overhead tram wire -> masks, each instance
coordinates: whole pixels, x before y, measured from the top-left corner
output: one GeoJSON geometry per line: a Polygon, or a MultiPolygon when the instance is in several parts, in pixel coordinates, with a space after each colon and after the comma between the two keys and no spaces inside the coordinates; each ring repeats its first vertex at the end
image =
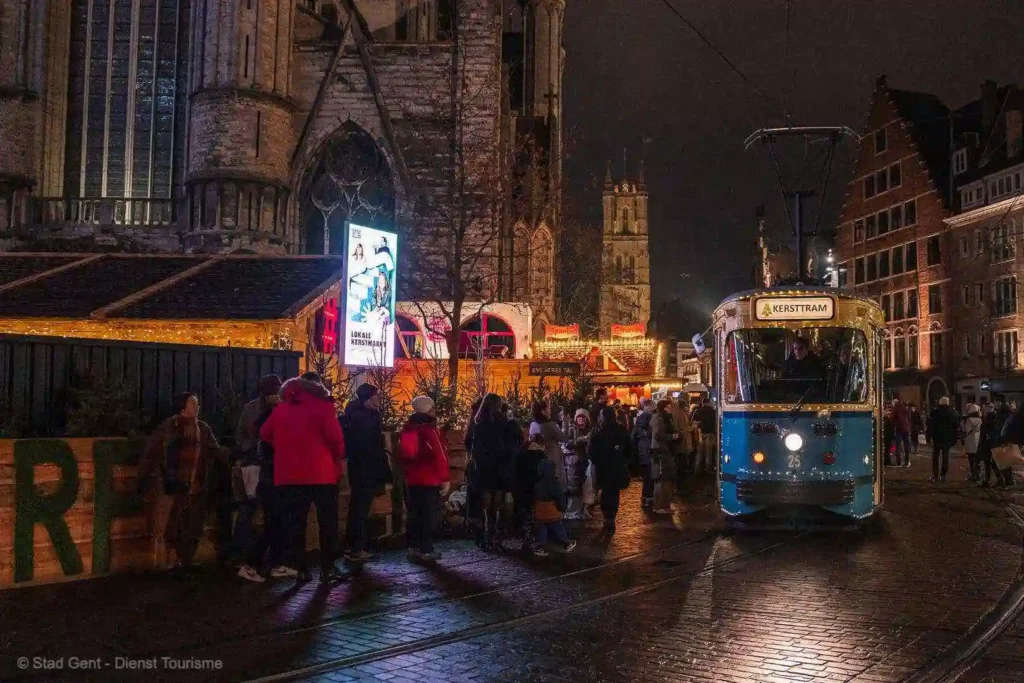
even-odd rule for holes
{"type": "Polygon", "coordinates": [[[663,5],[679,19],[733,71],[745,83],[763,100],[784,117],[788,121],[788,114],[785,107],[781,106],[777,99],[768,95],[753,81],[740,70],[737,65],[702,32],[691,22],[668,0],[660,0],[663,5]]]}

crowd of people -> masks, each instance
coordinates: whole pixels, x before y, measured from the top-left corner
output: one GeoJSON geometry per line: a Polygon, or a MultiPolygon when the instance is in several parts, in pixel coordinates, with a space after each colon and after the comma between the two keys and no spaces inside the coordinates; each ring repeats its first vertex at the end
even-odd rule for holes
{"type": "MultiPolygon", "coordinates": [[[[236,563],[238,576],[253,583],[290,577],[301,583],[311,581],[311,559],[306,550],[306,526],[310,508],[315,509],[319,539],[319,579],[330,585],[351,579],[371,558],[367,527],[373,500],[393,477],[392,458],[397,459],[406,489],[408,560],[424,564],[441,559],[432,541],[444,498],[449,490],[449,461],[431,397],[418,396],[409,404],[412,412],[389,455],[379,409],[379,389],[363,383],[339,416],[332,395],[315,372],[284,382],[272,374],[261,379],[258,397],[244,406],[236,429],[234,449],[223,448],[200,416],[199,397],[189,392],[176,397],[172,413],[151,436],[139,468],[139,488],[144,494],[157,470],[167,517],[163,537],[176,558],[172,573],[188,577],[211,505],[221,506],[211,472],[230,472],[230,494],[238,514],[228,516],[230,542],[220,544],[220,559],[236,563]],[[349,497],[343,540],[338,536],[339,483],[347,475],[349,497]],[[263,522],[257,535],[254,521],[261,510],[263,522]]],[[[509,535],[522,537],[524,551],[545,557],[552,543],[567,553],[576,547],[564,522],[602,516],[602,535],[614,535],[622,490],[630,485],[632,467],[641,470],[643,508],[657,514],[668,513],[674,490],[689,474],[713,471],[717,413],[708,400],[691,407],[685,398],[641,401],[635,413],[598,388],[589,407],[578,409],[570,419],[544,399],[534,404],[530,425],[520,425],[498,394],[488,394],[474,404],[464,439],[471,460],[467,480],[479,521],[478,545],[488,551],[501,548],[509,535]]]]}
{"type": "Polygon", "coordinates": [[[944,482],[948,475],[951,449],[960,443],[968,460],[968,480],[986,488],[990,487],[994,478],[995,486],[1013,486],[1013,463],[1017,456],[1008,452],[1019,453],[1019,446],[1024,443],[1024,419],[1015,401],[1008,401],[1002,394],[993,394],[992,401],[981,405],[967,403],[962,416],[952,407],[949,397],[942,397],[926,417],[912,404],[905,404],[894,398],[884,413],[884,450],[886,467],[910,468],[910,455],[916,454],[922,441],[930,444],[932,451],[932,482],[944,482]]]}

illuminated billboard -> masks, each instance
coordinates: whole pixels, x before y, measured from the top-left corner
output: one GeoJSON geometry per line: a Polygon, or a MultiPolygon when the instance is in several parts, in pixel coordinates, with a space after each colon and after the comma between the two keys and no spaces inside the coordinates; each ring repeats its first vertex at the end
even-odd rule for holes
{"type": "Polygon", "coordinates": [[[396,233],[379,230],[349,223],[346,237],[345,304],[343,361],[345,365],[363,367],[374,366],[393,367],[395,348],[395,314],[398,237],[396,233]]]}

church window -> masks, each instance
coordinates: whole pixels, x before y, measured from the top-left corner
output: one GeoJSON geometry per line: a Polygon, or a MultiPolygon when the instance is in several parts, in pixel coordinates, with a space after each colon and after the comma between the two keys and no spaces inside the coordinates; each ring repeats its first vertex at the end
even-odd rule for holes
{"type": "Polygon", "coordinates": [[[628,208],[623,208],[622,215],[621,234],[630,234],[630,217],[628,208]]]}

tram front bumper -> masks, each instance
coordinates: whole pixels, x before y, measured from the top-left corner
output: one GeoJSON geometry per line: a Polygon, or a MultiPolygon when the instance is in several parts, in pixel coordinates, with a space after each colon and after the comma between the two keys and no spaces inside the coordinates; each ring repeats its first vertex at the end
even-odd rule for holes
{"type": "Polygon", "coordinates": [[[834,506],[848,505],[854,501],[855,483],[854,479],[817,481],[793,480],[736,479],[736,496],[738,501],[746,505],[757,506],[798,504],[803,505],[834,506]]]}

